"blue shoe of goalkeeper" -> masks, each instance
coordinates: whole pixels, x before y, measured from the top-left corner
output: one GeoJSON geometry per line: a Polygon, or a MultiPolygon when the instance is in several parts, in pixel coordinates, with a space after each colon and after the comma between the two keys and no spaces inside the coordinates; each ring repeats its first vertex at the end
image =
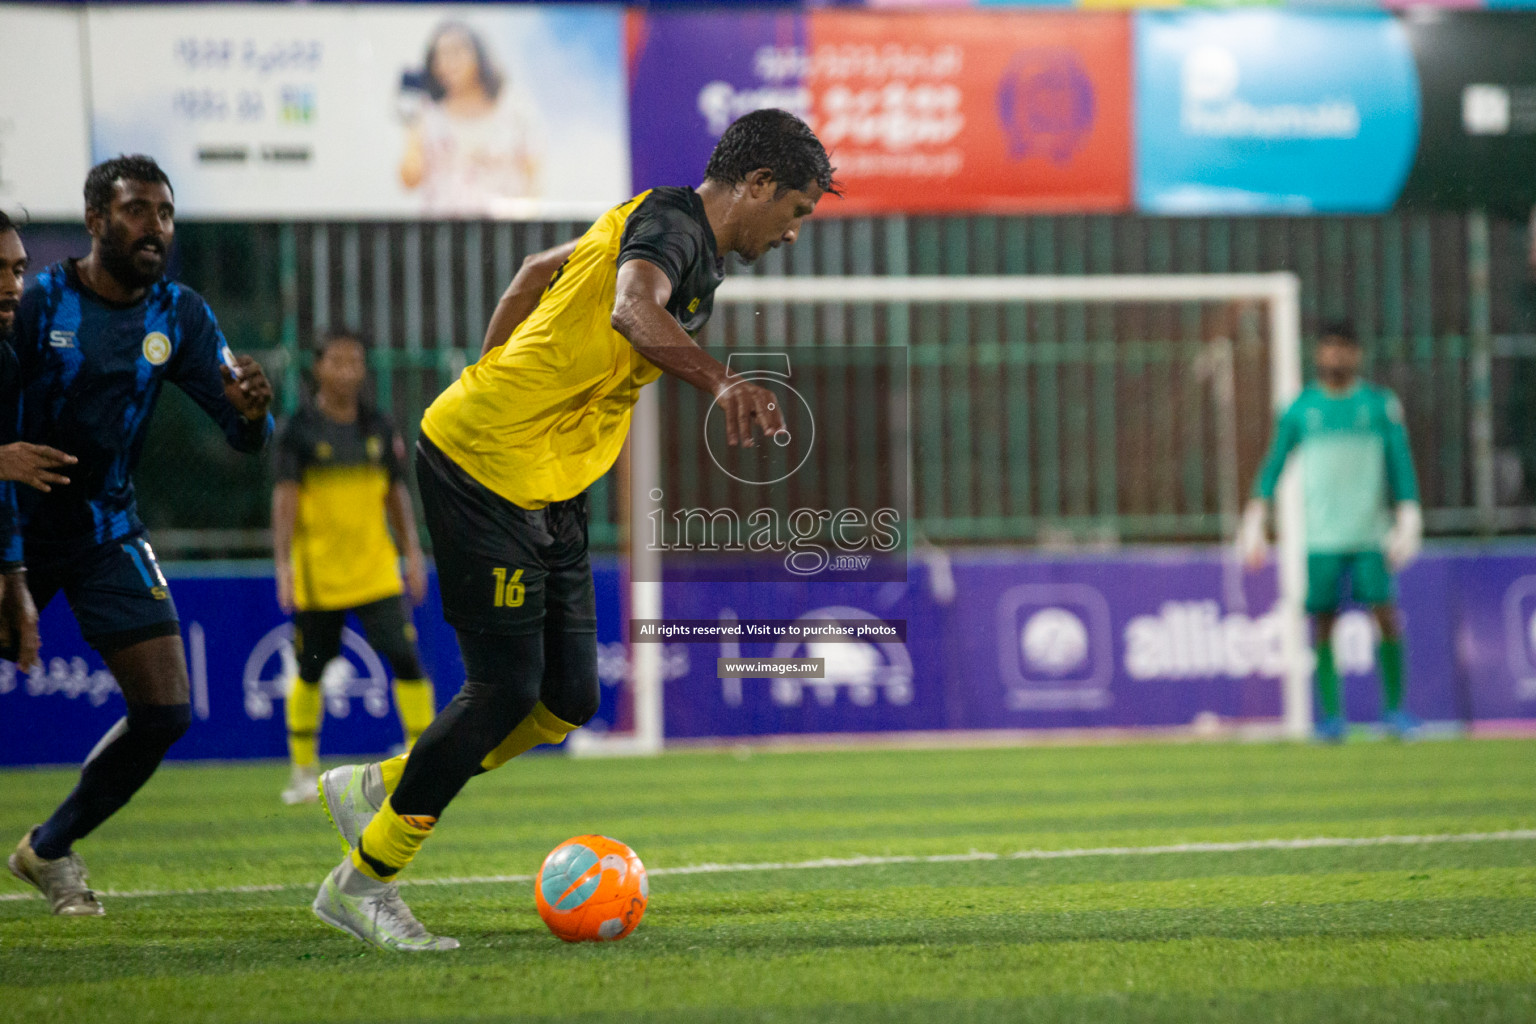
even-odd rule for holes
{"type": "Polygon", "coordinates": [[[1383,715],[1383,722],[1388,734],[1394,738],[1406,741],[1417,738],[1423,723],[1416,717],[1407,711],[1397,710],[1383,715]]]}
{"type": "Polygon", "coordinates": [[[1344,742],[1348,731],[1348,723],[1341,715],[1324,719],[1317,723],[1314,735],[1318,741],[1331,744],[1340,744],[1344,742]]]}

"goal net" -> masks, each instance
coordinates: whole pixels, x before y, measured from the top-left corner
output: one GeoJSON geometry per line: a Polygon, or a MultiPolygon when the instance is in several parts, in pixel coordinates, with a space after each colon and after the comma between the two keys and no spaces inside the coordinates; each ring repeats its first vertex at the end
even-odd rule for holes
{"type": "MultiPolygon", "coordinates": [[[[721,288],[703,345],[720,353],[773,356],[799,367],[863,351],[901,352],[902,400],[876,417],[881,456],[859,464],[889,463],[866,485],[855,465],[831,469],[826,480],[800,479],[797,500],[834,490],[896,493],[907,505],[906,553],[942,584],[950,554],[973,546],[1103,552],[1140,544],[1201,546],[1225,551],[1220,614],[1247,613],[1243,572],[1232,551],[1241,508],[1270,436],[1276,412],[1300,393],[1299,280],[1282,274],[963,277],[731,277],[721,288]]],[[[708,401],[666,378],[643,391],[637,403],[620,486],[628,498],[622,607],[625,620],[666,620],[686,582],[673,578],[674,550],[657,543],[657,496],[674,491],[696,460],[709,475],[707,444],[688,444],[708,415],[708,401]]],[[[1306,574],[1299,478],[1293,467],[1282,479],[1274,508],[1278,604],[1263,609],[1279,660],[1279,714],[1265,713],[1268,731],[1302,738],[1311,730],[1310,670],[1301,611],[1306,574]]],[[[579,755],[659,752],[666,740],[668,656],[660,643],[636,642],[628,633],[628,671],[618,696],[619,713],[608,732],[578,732],[571,747],[579,755]]],[[[818,392],[817,403],[842,407],[859,388],[818,392]]],[[[715,668],[714,648],[696,658],[695,673],[715,668]]]]}

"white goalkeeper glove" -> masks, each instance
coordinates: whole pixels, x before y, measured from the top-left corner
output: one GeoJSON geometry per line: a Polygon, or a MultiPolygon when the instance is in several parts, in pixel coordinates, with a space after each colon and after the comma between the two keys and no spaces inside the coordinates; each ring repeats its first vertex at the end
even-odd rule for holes
{"type": "Polygon", "coordinates": [[[1269,558],[1269,546],[1266,535],[1267,503],[1262,499],[1255,498],[1250,501],[1245,510],[1237,535],[1237,550],[1244,564],[1253,570],[1262,567],[1269,558]]]}
{"type": "Polygon", "coordinates": [[[1397,503],[1395,523],[1388,532],[1385,541],[1387,559],[1393,572],[1401,571],[1417,557],[1422,547],[1423,526],[1421,509],[1418,502],[1405,501],[1397,503]]]}

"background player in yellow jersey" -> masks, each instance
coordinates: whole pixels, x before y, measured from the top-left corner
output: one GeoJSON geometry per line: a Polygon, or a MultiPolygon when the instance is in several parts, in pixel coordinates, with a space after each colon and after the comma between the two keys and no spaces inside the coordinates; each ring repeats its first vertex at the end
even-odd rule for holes
{"type": "Polygon", "coordinates": [[[407,758],[335,769],[321,779],[322,798],[352,851],[325,880],[312,906],[321,919],[383,949],[414,951],[456,948],[456,940],[431,935],[408,910],[393,882],[431,833],[442,811],[469,779],[541,743],[557,743],[589,719],[598,705],[594,587],[587,552],[586,488],[613,465],[626,436],[638,388],[668,371],[710,394],[726,418],[728,443],[745,445],[786,428],[772,392],[732,376],[692,340],[708,319],[728,252],[748,261],[793,240],[823,194],[835,190],[832,167],[822,144],[801,120],[781,110],[746,114],[726,130],[712,155],[700,188],[656,188],[613,208],[576,241],[526,261],[491,320],[484,354],[426,410],[417,451],[418,480],[442,589],[445,618],[456,630],[468,677],[461,691],[433,722],[407,758]]]}
{"type": "Polygon", "coordinates": [[[426,569],[403,471],[406,444],[387,419],[360,399],[366,376],[365,347],[355,335],[337,331],[321,340],[314,368],[316,396],[289,421],[279,437],[273,504],[274,557],[279,605],[293,616],[297,673],[288,690],[286,712],[292,775],[281,799],[288,804],[314,802],[318,795],[318,735],[324,712],[321,683],[324,666],[341,653],[343,627],[349,613],[357,619],[370,643],[391,663],[396,703],[409,747],[432,720],[435,710],[433,690],[419,662],[415,630],[404,609],[396,539],[405,552],[405,582],[415,604],[425,599],[426,569]]]}

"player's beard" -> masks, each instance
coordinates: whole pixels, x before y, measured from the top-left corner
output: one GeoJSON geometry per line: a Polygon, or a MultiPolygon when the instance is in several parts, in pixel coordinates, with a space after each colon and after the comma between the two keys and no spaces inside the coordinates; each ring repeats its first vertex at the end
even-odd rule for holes
{"type": "Polygon", "coordinates": [[[135,289],[150,287],[164,275],[167,254],[155,239],[143,238],[130,242],[124,237],[126,233],[114,227],[109,229],[99,246],[99,255],[102,266],[111,276],[126,288],[135,289]]]}

